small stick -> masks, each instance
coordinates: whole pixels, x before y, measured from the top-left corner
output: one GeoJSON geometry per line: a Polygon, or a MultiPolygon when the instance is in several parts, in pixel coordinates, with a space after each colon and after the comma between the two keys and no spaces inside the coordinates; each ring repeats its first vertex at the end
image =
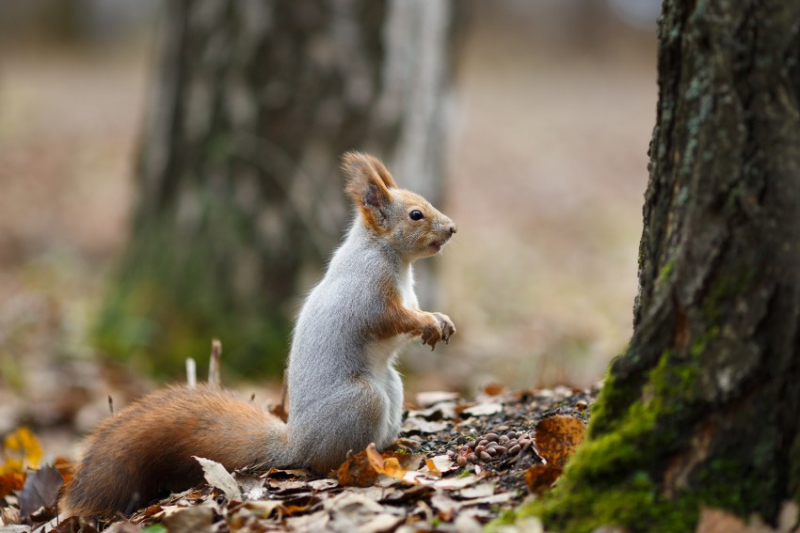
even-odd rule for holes
{"type": "Polygon", "coordinates": [[[189,356],[186,360],[186,364],[187,384],[189,388],[195,388],[197,383],[196,372],[196,363],[194,359],[189,356]]]}
{"type": "Polygon", "coordinates": [[[114,414],[113,398],[112,397],[109,393],[108,398],[108,404],[111,416],[115,415],[114,414]]]}
{"type": "Polygon", "coordinates": [[[221,358],[222,350],[221,341],[217,339],[212,339],[212,347],[209,365],[208,382],[212,388],[221,388],[221,358]]]}

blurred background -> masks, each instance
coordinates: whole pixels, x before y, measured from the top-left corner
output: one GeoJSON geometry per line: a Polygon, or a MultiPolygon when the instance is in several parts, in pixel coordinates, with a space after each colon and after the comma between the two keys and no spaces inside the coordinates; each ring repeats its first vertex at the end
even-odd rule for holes
{"type": "Polygon", "coordinates": [[[271,399],[279,398],[280,374],[293,316],[339,238],[348,216],[336,160],[345,149],[363,149],[384,157],[400,184],[423,193],[459,224],[459,233],[443,253],[421,267],[419,293],[424,305],[451,315],[459,331],[453,342],[432,352],[413,346],[402,360],[408,391],[456,389],[469,393],[494,381],[515,390],[564,384],[583,388],[601,379],[608,361],[623,350],[630,334],[648,148],[656,104],[655,26],[660,4],[657,0],[499,0],[488,2],[297,2],[291,3],[202,1],[44,0],[0,4],[0,435],[25,422],[64,446],[107,414],[108,393],[122,406],[163,379],[183,380],[183,360],[192,355],[204,369],[212,336],[222,338],[226,381],[271,399]]]}

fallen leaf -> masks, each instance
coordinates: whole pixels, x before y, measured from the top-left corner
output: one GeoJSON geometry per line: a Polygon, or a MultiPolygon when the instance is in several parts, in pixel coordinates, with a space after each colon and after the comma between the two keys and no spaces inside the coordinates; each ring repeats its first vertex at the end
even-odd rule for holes
{"type": "Polygon", "coordinates": [[[68,459],[61,456],[56,456],[53,461],[53,465],[61,474],[64,480],[64,484],[67,485],[72,478],[74,471],[75,467],[73,462],[68,459]]]}
{"type": "Polygon", "coordinates": [[[336,480],[328,478],[314,480],[308,481],[308,486],[315,491],[324,491],[332,489],[337,487],[338,483],[336,480]]]}
{"type": "Polygon", "coordinates": [[[284,479],[293,478],[314,478],[313,474],[309,471],[305,469],[272,469],[268,472],[267,477],[272,478],[280,478],[284,479]]]}
{"type": "Polygon", "coordinates": [[[218,462],[196,456],[192,456],[199,462],[203,470],[205,479],[208,484],[222,491],[230,502],[232,500],[242,501],[242,495],[238,484],[231,474],[218,462]]]}
{"type": "Polygon", "coordinates": [[[484,387],[483,391],[486,395],[493,396],[501,395],[506,391],[506,387],[500,384],[496,383],[490,383],[484,387]]]}
{"type": "Polygon", "coordinates": [[[171,533],[211,533],[214,516],[214,511],[209,507],[197,506],[184,509],[178,512],[164,518],[163,522],[167,529],[171,533]]]}
{"type": "Polygon", "coordinates": [[[442,402],[449,401],[453,401],[457,399],[459,395],[454,392],[432,391],[430,392],[422,392],[417,394],[416,399],[417,404],[421,407],[427,407],[442,402]]]}
{"type": "Polygon", "coordinates": [[[270,492],[277,494],[287,494],[312,490],[308,483],[310,482],[298,480],[276,480],[270,479],[268,482],[270,492]]]}
{"type": "Polygon", "coordinates": [[[402,479],[408,470],[403,469],[396,457],[390,457],[384,458],[377,450],[374,443],[370,443],[366,449],[366,454],[370,464],[376,472],[397,479],[402,479]]]}
{"type": "Polygon", "coordinates": [[[367,487],[373,485],[379,477],[378,473],[374,469],[367,458],[366,452],[362,451],[347,458],[345,462],[341,464],[337,470],[337,480],[340,485],[345,486],[367,487]]]}
{"type": "Polygon", "coordinates": [[[323,507],[331,513],[331,529],[335,531],[350,531],[368,533],[374,533],[393,530],[404,518],[400,511],[396,510],[389,506],[384,506],[361,495],[350,493],[343,493],[323,502],[323,507]]]}
{"type": "Polygon", "coordinates": [[[547,464],[537,464],[529,468],[525,474],[525,480],[530,492],[537,495],[550,488],[564,471],[559,467],[547,464]]]}
{"type": "Polygon", "coordinates": [[[264,519],[269,518],[276,510],[280,510],[283,506],[283,502],[276,500],[261,500],[257,501],[251,501],[244,504],[241,509],[247,510],[248,514],[264,519]]]}
{"type": "Polygon", "coordinates": [[[416,469],[422,460],[422,456],[388,452],[381,454],[376,450],[374,444],[370,444],[367,449],[349,457],[337,470],[337,478],[339,485],[365,487],[375,484],[379,479],[379,474],[383,474],[395,479],[401,479],[409,470],[416,469]]]}
{"type": "Polygon", "coordinates": [[[480,475],[468,475],[468,476],[457,478],[447,478],[437,481],[433,484],[434,488],[442,490],[460,490],[481,481],[486,476],[480,475]]]}
{"type": "Polygon", "coordinates": [[[585,423],[578,418],[562,415],[555,415],[541,420],[535,427],[534,440],[537,452],[550,465],[563,469],[576,448],[583,440],[585,433],[585,423]]]}
{"type": "MultiPolygon", "coordinates": [[[[126,520],[115,523],[102,531],[105,533],[135,533],[139,532],[139,528],[136,525],[126,520]]],[[[166,529],[164,528],[160,531],[166,533],[166,529]]],[[[151,532],[155,533],[155,531],[151,532]]]]}
{"type": "Polygon", "coordinates": [[[3,462],[0,466],[0,474],[17,471],[21,472],[28,468],[33,469],[37,469],[43,456],[43,451],[41,445],[33,434],[28,428],[23,426],[5,437],[3,445],[3,462]]]}
{"type": "Polygon", "coordinates": [[[46,466],[31,473],[27,477],[19,498],[20,512],[23,517],[29,517],[37,511],[43,508],[47,510],[55,507],[58,495],[63,485],[63,478],[58,469],[52,466],[46,466]]]}
{"type": "Polygon", "coordinates": [[[440,471],[432,459],[426,459],[425,462],[427,468],[430,473],[438,477],[442,477],[442,472],[440,471]]]}
{"type": "Polygon", "coordinates": [[[52,529],[53,533],[97,533],[97,529],[87,523],[83,523],[79,516],[73,516],[61,521],[52,529]]]}
{"type": "Polygon", "coordinates": [[[455,419],[457,414],[456,411],[457,403],[450,401],[445,402],[441,402],[429,407],[421,409],[408,411],[407,419],[415,418],[433,422],[436,421],[451,420],[455,419]]]}
{"type": "Polygon", "coordinates": [[[463,499],[467,499],[484,498],[495,494],[496,486],[492,483],[484,483],[463,489],[457,492],[457,496],[463,499]]]}
{"type": "Polygon", "coordinates": [[[431,498],[431,507],[437,511],[437,516],[442,520],[449,522],[453,520],[455,514],[459,511],[462,506],[462,504],[452,498],[446,493],[439,491],[434,494],[431,498]]]}
{"type": "Polygon", "coordinates": [[[12,525],[19,524],[21,520],[19,509],[12,507],[4,507],[0,509],[0,525],[8,526],[12,525]]]}
{"type": "Polygon", "coordinates": [[[387,494],[384,494],[377,498],[378,501],[396,504],[402,502],[416,500],[429,494],[435,490],[431,487],[433,486],[419,484],[399,489],[390,490],[387,494]]]}
{"type": "Polygon", "coordinates": [[[412,435],[415,434],[434,434],[446,430],[449,426],[449,424],[444,422],[433,422],[418,418],[409,418],[404,422],[402,430],[406,434],[412,435]]]}
{"type": "Polygon", "coordinates": [[[473,416],[486,416],[494,414],[501,412],[503,408],[502,404],[498,403],[483,403],[462,410],[461,413],[473,416]]]}
{"type": "Polygon", "coordinates": [[[515,495],[512,491],[474,499],[464,500],[463,504],[466,506],[485,505],[493,505],[507,502],[514,499],[515,495]]]}
{"type": "Polygon", "coordinates": [[[310,514],[294,517],[290,517],[285,520],[286,530],[291,531],[305,532],[308,531],[327,531],[329,530],[328,526],[331,518],[327,512],[318,512],[310,514]]]}
{"type": "Polygon", "coordinates": [[[239,472],[234,472],[233,475],[234,479],[239,486],[241,490],[244,501],[249,501],[262,499],[266,494],[267,490],[265,487],[265,478],[246,475],[239,472]]]}
{"type": "Polygon", "coordinates": [[[485,530],[480,521],[473,517],[464,515],[462,514],[455,518],[453,525],[456,531],[463,533],[480,533],[485,530]]]}
{"type": "Polygon", "coordinates": [[[0,498],[5,497],[13,491],[20,490],[23,488],[26,478],[26,473],[17,471],[9,472],[0,475],[0,498]]]}
{"type": "Polygon", "coordinates": [[[431,461],[436,469],[442,474],[446,473],[453,470],[457,470],[459,467],[452,458],[445,454],[441,455],[435,456],[434,457],[426,460],[426,467],[428,461],[431,461]]]}

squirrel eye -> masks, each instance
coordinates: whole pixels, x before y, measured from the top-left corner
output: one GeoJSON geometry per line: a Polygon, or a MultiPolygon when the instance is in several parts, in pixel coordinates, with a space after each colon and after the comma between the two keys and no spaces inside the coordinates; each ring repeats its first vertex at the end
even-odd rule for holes
{"type": "Polygon", "coordinates": [[[418,210],[413,210],[409,213],[409,217],[414,221],[418,221],[424,218],[424,216],[422,212],[418,210]]]}

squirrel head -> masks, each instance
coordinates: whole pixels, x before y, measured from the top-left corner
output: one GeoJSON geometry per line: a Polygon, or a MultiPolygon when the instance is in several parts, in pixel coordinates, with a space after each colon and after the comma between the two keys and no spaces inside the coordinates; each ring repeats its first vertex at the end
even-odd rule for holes
{"type": "Polygon", "coordinates": [[[438,253],[457,230],[456,224],[449,218],[440,212],[421,196],[408,190],[400,189],[384,165],[377,158],[357,152],[348,152],[342,158],[342,168],[347,180],[346,191],[358,209],[363,222],[369,230],[386,241],[405,260],[409,262],[438,253]]]}

